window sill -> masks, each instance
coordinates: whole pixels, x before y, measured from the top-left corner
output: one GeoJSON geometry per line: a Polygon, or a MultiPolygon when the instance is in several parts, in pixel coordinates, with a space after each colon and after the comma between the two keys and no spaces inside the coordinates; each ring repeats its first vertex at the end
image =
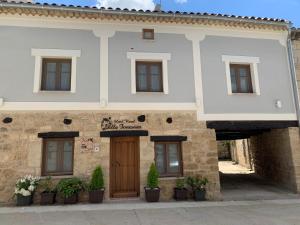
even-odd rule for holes
{"type": "Polygon", "coordinates": [[[153,92],[139,91],[135,91],[137,92],[133,94],[149,95],[167,95],[167,93],[163,92],[164,91],[160,92],[153,92]]]}
{"type": "Polygon", "coordinates": [[[227,95],[231,96],[258,96],[261,94],[255,93],[232,93],[227,95]]]}
{"type": "Polygon", "coordinates": [[[37,94],[73,94],[76,92],[66,91],[40,91],[36,92],[33,93],[37,94]]]}
{"type": "Polygon", "coordinates": [[[73,175],[50,175],[46,176],[42,176],[41,177],[40,176],[41,180],[43,180],[50,176],[53,180],[58,179],[72,178],[75,176],[73,175]]]}
{"type": "Polygon", "coordinates": [[[173,176],[171,177],[159,177],[159,180],[172,180],[183,179],[186,177],[180,176],[173,176]]]}

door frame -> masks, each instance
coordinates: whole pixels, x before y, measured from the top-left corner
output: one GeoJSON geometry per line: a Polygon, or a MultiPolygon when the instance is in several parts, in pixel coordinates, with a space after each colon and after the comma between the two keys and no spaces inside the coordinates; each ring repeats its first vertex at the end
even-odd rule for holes
{"type": "MultiPolygon", "coordinates": [[[[140,197],[140,137],[138,136],[124,136],[120,137],[111,137],[110,140],[110,160],[109,158],[110,163],[109,170],[110,168],[109,177],[109,197],[111,198],[115,198],[117,197],[113,197],[113,179],[115,175],[114,176],[112,172],[113,170],[112,160],[113,148],[113,143],[114,139],[125,138],[134,138],[136,141],[136,147],[137,145],[136,154],[136,166],[137,168],[135,172],[136,179],[135,186],[137,192],[137,196],[135,197],[140,197]]],[[[129,197],[123,197],[125,198],[131,198],[129,197]]],[[[121,199],[122,197],[117,198],[119,199],[119,198],[121,199]]]]}

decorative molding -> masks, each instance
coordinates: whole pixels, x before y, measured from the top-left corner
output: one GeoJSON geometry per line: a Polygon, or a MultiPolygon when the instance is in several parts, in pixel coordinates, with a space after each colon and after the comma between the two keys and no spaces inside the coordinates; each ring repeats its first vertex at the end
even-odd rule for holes
{"type": "Polygon", "coordinates": [[[162,61],[163,79],[163,90],[164,94],[168,94],[169,93],[168,80],[168,61],[171,60],[171,54],[169,53],[158,53],[138,52],[127,52],[127,58],[131,60],[131,92],[132,94],[136,94],[136,62],[140,60],[147,61],[162,61]]]}
{"type": "Polygon", "coordinates": [[[198,116],[202,119],[200,120],[211,121],[239,121],[239,120],[243,121],[247,121],[260,120],[258,121],[264,120],[268,121],[273,120],[282,120],[284,121],[289,120],[294,121],[292,120],[297,120],[297,115],[294,113],[271,114],[255,113],[243,113],[239,114],[233,113],[230,113],[226,114],[202,114],[198,116]]]}
{"type": "MultiPolygon", "coordinates": [[[[44,28],[73,29],[89,30],[93,32],[95,36],[99,37],[104,36],[112,37],[116,31],[133,32],[140,32],[145,27],[145,23],[143,22],[130,23],[125,21],[91,20],[87,20],[78,18],[76,20],[68,18],[57,19],[45,17],[23,16],[23,17],[12,15],[0,15],[0,25],[5,26],[37,27],[44,28]]],[[[184,34],[189,40],[189,36],[193,37],[196,35],[202,36],[203,35],[246,38],[263,39],[277,40],[282,44],[286,45],[286,41],[288,36],[288,30],[274,30],[254,29],[249,27],[245,28],[222,26],[217,27],[209,25],[202,25],[200,28],[198,25],[186,24],[158,24],[154,22],[146,25],[148,26],[155,27],[156,33],[163,33],[184,34]]]]}
{"type": "Polygon", "coordinates": [[[0,111],[66,111],[70,111],[74,110],[79,111],[86,110],[84,111],[93,110],[98,111],[107,110],[122,110],[126,111],[139,110],[143,111],[144,110],[161,110],[161,111],[165,110],[192,111],[196,110],[196,103],[108,103],[106,107],[101,106],[99,102],[4,102],[3,106],[0,109],[0,111]]]}
{"type": "Polygon", "coordinates": [[[107,106],[108,102],[108,92],[109,94],[108,88],[108,84],[109,64],[108,59],[109,55],[109,51],[108,47],[109,43],[109,38],[113,37],[115,35],[115,31],[110,29],[102,29],[98,27],[96,28],[92,28],[93,33],[95,36],[100,38],[100,44],[99,42],[100,48],[99,50],[100,54],[100,60],[99,64],[100,68],[100,85],[99,83],[100,89],[100,94],[99,92],[100,98],[100,106],[104,108],[105,107],[107,106]]]}
{"type": "MultiPolygon", "coordinates": [[[[206,36],[204,35],[206,34],[197,33],[193,33],[187,34],[185,35],[188,40],[192,41],[193,51],[193,55],[194,75],[195,95],[196,102],[197,108],[197,115],[203,114],[204,112],[204,106],[203,89],[202,74],[201,57],[201,53],[200,42],[204,40],[206,36]]],[[[198,120],[200,119],[199,117],[198,120]]]]}
{"type": "Polygon", "coordinates": [[[222,55],[222,60],[225,64],[226,79],[227,85],[227,89],[228,95],[232,95],[235,93],[232,93],[231,79],[230,64],[248,64],[250,65],[251,73],[251,80],[253,89],[253,93],[257,94],[255,95],[260,95],[260,89],[258,72],[258,68],[257,64],[261,62],[259,57],[239,56],[234,56],[222,55]]]}
{"type": "Polygon", "coordinates": [[[32,4],[32,5],[12,5],[5,3],[0,9],[0,15],[29,16],[33,16],[39,18],[60,18],[78,20],[94,21],[98,22],[103,20],[108,21],[120,21],[130,23],[141,23],[170,24],[174,23],[184,25],[220,26],[233,27],[237,27],[241,29],[249,29],[288,30],[288,25],[287,21],[259,19],[255,19],[247,17],[234,17],[214,15],[202,15],[190,14],[186,15],[180,14],[155,12],[114,10],[112,11],[100,10],[91,8],[65,7],[32,4]]]}
{"type": "Polygon", "coordinates": [[[71,90],[69,91],[59,91],[59,93],[69,93],[67,92],[75,93],[76,91],[77,62],[77,58],[81,56],[81,51],[79,50],[75,50],[53,49],[31,49],[31,55],[35,57],[34,82],[33,93],[37,93],[41,92],[42,67],[42,59],[45,58],[71,58],[72,63],[71,68],[71,90]]]}

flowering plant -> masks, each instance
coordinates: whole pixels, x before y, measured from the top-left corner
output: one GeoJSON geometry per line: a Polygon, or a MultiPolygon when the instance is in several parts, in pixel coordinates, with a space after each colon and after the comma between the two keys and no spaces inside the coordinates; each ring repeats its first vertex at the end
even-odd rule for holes
{"type": "Polygon", "coordinates": [[[18,195],[18,194],[24,196],[31,196],[32,194],[35,190],[38,184],[40,179],[39,177],[35,177],[31,175],[26,175],[26,176],[18,180],[17,180],[15,188],[15,194],[18,195]]]}

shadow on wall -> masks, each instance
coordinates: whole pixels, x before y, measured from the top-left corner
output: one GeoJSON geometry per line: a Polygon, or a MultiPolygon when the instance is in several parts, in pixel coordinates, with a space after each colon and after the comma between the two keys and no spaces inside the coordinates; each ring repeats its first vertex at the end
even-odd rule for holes
{"type": "Polygon", "coordinates": [[[256,174],[279,185],[295,192],[299,192],[300,183],[300,179],[299,175],[300,171],[300,155],[298,152],[300,151],[299,134],[299,128],[288,128],[286,129],[275,129],[269,132],[264,133],[260,135],[251,137],[249,140],[249,148],[253,155],[253,162],[256,174]]]}

